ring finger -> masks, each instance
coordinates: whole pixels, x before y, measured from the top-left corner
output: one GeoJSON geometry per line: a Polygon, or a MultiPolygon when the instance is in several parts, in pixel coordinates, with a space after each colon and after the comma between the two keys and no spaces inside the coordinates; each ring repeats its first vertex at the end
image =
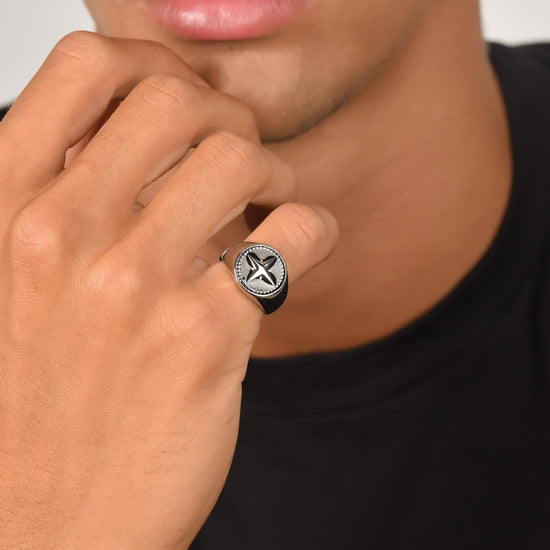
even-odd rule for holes
{"type": "MultiPolygon", "coordinates": [[[[286,203],[273,211],[246,239],[247,242],[266,244],[276,249],[284,258],[288,271],[288,282],[290,287],[308,271],[327,258],[335,248],[338,235],[338,228],[334,217],[322,207],[292,203],[286,203]]],[[[231,268],[221,261],[209,267],[198,280],[197,288],[209,297],[222,312],[231,312],[236,318],[239,310],[249,312],[255,307],[255,312],[261,314],[263,310],[257,299],[242,290],[236,280],[231,268]]]]}
{"type": "Polygon", "coordinates": [[[220,132],[212,135],[200,143],[192,155],[180,165],[171,178],[148,205],[137,213],[138,218],[134,226],[120,244],[127,247],[129,238],[134,250],[148,250],[147,264],[178,280],[200,248],[209,238],[241,213],[250,201],[261,204],[275,204],[287,201],[295,194],[293,173],[289,167],[262,147],[231,132],[220,132]]]}

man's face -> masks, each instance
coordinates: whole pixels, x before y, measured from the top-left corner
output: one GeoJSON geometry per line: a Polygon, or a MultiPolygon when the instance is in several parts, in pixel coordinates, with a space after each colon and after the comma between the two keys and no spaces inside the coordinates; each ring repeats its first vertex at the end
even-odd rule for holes
{"type": "MultiPolygon", "coordinates": [[[[85,0],[101,32],[110,36],[149,39],[163,43],[175,51],[197,72],[215,88],[240,98],[252,108],[257,118],[262,138],[266,141],[277,141],[290,138],[309,129],[367,86],[383,65],[397,51],[432,0],[305,0],[305,6],[289,21],[275,30],[254,38],[234,40],[191,40],[163,25],[150,15],[151,0],[85,0]]],[[[196,0],[195,4],[223,5],[235,0],[196,0]]],[[[273,4],[275,0],[247,0],[249,6],[265,3],[273,4]]]]}

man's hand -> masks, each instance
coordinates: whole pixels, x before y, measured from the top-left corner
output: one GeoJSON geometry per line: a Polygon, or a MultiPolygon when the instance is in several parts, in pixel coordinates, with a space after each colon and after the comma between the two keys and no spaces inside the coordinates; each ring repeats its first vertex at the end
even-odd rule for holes
{"type": "MultiPolygon", "coordinates": [[[[156,43],[110,39],[89,33],[74,33],[60,42],[0,126],[0,548],[166,549],[187,547],[213,507],[227,475],[237,437],[242,381],[262,316],[261,308],[241,292],[224,263],[209,265],[196,254],[208,239],[242,212],[249,202],[279,204],[293,194],[292,171],[260,145],[253,116],[242,103],[207,86],[175,54],[156,43]],[[142,190],[156,180],[156,188],[141,208],[135,205],[142,190]]],[[[286,257],[291,283],[331,252],[336,231],[333,219],[322,210],[286,203],[272,212],[247,240],[272,244],[286,257]]]]}

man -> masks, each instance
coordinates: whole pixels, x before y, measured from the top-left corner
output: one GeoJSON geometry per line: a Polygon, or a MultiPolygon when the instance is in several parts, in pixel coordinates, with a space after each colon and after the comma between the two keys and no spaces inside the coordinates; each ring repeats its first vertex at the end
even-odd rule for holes
{"type": "Polygon", "coordinates": [[[511,49],[483,43],[476,0],[211,0],[87,0],[101,35],[77,33],[61,41],[0,125],[2,233],[0,424],[0,547],[10,548],[379,549],[549,548],[548,493],[549,254],[550,46],[511,49]],[[280,284],[275,298],[254,294],[231,270],[236,264],[264,285],[280,284]],[[263,311],[279,307],[284,293],[282,258],[287,262],[290,288],[284,307],[263,319],[263,311]],[[334,249],[338,220],[339,244],[326,262],[295,282],[334,249]],[[237,434],[240,420],[239,442],[225,488],[237,434]],[[254,257],[243,241],[260,243],[254,257]],[[217,256],[231,246],[222,263],[217,256]]]}

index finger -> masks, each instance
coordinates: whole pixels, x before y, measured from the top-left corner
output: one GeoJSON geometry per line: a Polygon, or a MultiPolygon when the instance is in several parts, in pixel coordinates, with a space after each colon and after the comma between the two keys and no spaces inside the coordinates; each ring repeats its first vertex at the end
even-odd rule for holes
{"type": "Polygon", "coordinates": [[[7,114],[0,128],[0,150],[10,152],[9,157],[16,168],[16,185],[20,191],[22,185],[41,185],[55,177],[63,169],[66,151],[86,135],[104,114],[113,100],[124,98],[137,83],[149,76],[159,73],[172,73],[200,85],[209,86],[197,75],[173,52],[163,45],[152,41],[109,38],[90,32],[78,31],[63,38],[55,47],[42,66],[7,114]]]}

